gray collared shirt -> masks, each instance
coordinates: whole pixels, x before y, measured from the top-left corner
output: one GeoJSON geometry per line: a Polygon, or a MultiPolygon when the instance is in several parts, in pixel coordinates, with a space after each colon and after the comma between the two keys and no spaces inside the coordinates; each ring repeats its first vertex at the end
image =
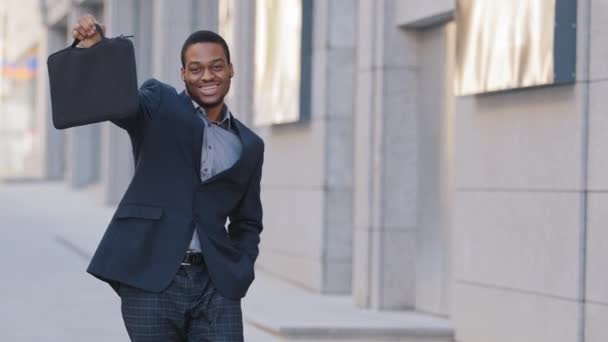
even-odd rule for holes
{"type": "MultiPolygon", "coordinates": [[[[229,111],[225,104],[222,113],[223,116],[220,122],[209,122],[208,118],[204,109],[200,107],[197,103],[193,101],[195,107],[202,120],[201,122],[204,126],[204,130],[201,155],[200,180],[204,181],[234,165],[239,158],[242,150],[241,142],[233,128],[229,111]]],[[[202,251],[197,232],[198,226],[194,233],[189,249],[195,251],[202,251]]]]}

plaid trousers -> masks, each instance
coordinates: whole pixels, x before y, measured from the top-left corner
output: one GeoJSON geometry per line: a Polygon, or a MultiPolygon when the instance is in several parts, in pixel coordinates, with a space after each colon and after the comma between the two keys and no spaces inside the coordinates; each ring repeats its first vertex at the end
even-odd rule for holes
{"type": "Polygon", "coordinates": [[[185,341],[196,342],[202,341],[215,342],[243,342],[243,328],[241,306],[240,300],[234,300],[223,297],[214,287],[204,265],[200,266],[181,266],[173,281],[167,289],[160,293],[149,292],[123,284],[119,287],[118,291],[122,301],[121,308],[123,319],[130,339],[135,342],[162,342],[185,341]]]}

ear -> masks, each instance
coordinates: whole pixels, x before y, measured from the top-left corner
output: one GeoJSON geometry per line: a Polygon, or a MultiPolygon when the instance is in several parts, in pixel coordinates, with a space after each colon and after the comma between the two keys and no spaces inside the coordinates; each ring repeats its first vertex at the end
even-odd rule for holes
{"type": "Polygon", "coordinates": [[[185,82],[185,69],[186,68],[182,67],[180,69],[180,74],[181,80],[185,82]]]}
{"type": "Polygon", "coordinates": [[[231,79],[233,77],[235,73],[234,68],[232,63],[230,63],[229,66],[229,73],[231,79]]]}

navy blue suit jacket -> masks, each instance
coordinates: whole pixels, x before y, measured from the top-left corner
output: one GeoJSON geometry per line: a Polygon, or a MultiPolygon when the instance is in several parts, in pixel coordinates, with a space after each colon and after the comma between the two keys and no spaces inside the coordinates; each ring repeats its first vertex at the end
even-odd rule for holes
{"type": "Polygon", "coordinates": [[[184,92],[179,95],[173,87],[152,79],[145,82],[140,89],[140,111],[123,120],[113,122],[127,131],[131,139],[135,166],[134,176],[111,221],[88,267],[88,272],[115,287],[122,283],[150,291],[160,292],[171,283],[189,246],[197,222],[199,228],[198,235],[210,277],[219,292],[226,297],[236,299],[243,297],[254,278],[254,263],[258,255],[259,236],[263,228],[260,192],[264,145],[261,139],[238,120],[231,116],[233,126],[242,144],[241,156],[232,167],[201,183],[200,172],[203,125],[190,99],[184,92]],[[230,221],[227,232],[224,226],[228,217],[230,221]]]}

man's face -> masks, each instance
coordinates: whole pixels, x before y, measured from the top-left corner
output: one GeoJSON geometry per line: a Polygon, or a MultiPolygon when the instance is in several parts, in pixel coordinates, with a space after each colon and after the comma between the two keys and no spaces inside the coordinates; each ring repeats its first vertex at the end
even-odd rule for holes
{"type": "Polygon", "coordinates": [[[216,43],[206,42],[204,43],[197,43],[189,46],[185,52],[185,66],[181,68],[181,77],[191,98],[205,109],[213,108],[219,105],[223,104],[223,100],[229,90],[231,79],[234,74],[232,63],[228,63],[223,49],[221,45],[216,43]]]}

